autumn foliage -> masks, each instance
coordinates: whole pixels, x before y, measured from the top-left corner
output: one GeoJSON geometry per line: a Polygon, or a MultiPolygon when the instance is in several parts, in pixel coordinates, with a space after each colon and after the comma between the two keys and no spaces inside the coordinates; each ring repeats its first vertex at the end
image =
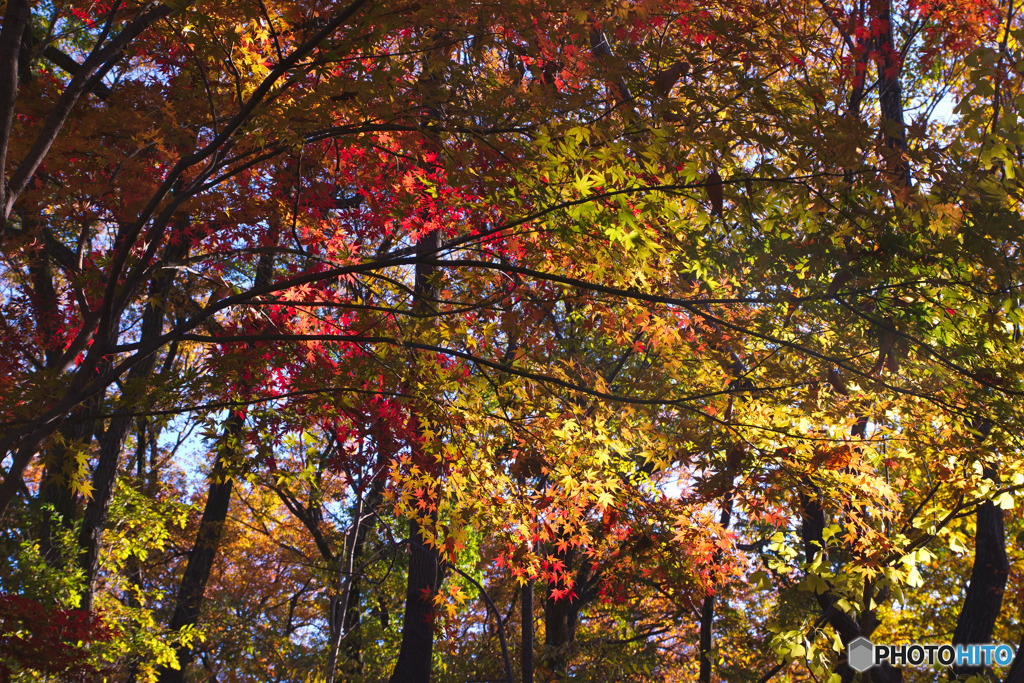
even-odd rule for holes
{"type": "MultiPolygon", "coordinates": [[[[878,642],[1022,643],[1019,496],[1024,487],[1020,176],[1024,170],[1020,8],[1012,3],[754,0],[404,4],[388,0],[52,3],[5,0],[0,35],[0,547],[0,676],[14,680],[490,680],[855,681],[845,646],[862,635],[878,642]]],[[[869,680],[1024,680],[1024,655],[1007,669],[876,667],[869,680]]]]}

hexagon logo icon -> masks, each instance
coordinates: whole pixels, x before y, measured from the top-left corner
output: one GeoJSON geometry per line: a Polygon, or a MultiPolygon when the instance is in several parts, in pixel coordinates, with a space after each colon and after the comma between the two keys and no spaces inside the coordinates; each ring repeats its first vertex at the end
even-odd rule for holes
{"type": "Polygon", "coordinates": [[[851,668],[858,672],[863,672],[875,665],[874,646],[872,642],[864,637],[858,637],[850,642],[848,646],[848,663],[851,668]]]}

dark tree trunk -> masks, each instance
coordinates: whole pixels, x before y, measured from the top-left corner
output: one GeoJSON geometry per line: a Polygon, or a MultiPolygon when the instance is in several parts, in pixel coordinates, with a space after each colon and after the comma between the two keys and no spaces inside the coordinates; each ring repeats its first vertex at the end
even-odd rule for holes
{"type": "Polygon", "coordinates": [[[712,663],[710,657],[712,645],[714,609],[714,594],[708,594],[705,598],[702,605],[700,624],[700,663],[698,679],[700,683],[710,683],[712,663]]]}
{"type": "Polygon", "coordinates": [[[72,488],[73,482],[68,481],[68,473],[77,469],[75,447],[91,440],[93,421],[81,419],[65,422],[57,432],[60,436],[59,442],[52,447],[46,457],[47,463],[42,476],[38,499],[43,506],[40,535],[40,550],[48,566],[57,567],[69,560],[73,563],[75,559],[61,556],[57,536],[74,528],[79,516],[79,497],[72,488]]]}
{"type": "Polygon", "coordinates": [[[1022,637],[1017,649],[1017,654],[1003,683],[1024,683],[1024,657],[1020,654],[1024,649],[1024,637],[1022,637]]]}
{"type": "Polygon", "coordinates": [[[336,597],[330,604],[331,646],[329,656],[327,682],[332,683],[339,678],[346,680],[362,676],[362,638],[359,628],[362,618],[360,606],[362,601],[361,588],[362,559],[367,536],[372,524],[373,513],[382,501],[384,477],[377,477],[373,481],[365,500],[353,506],[352,516],[354,527],[348,536],[344,553],[335,558],[325,557],[329,561],[333,559],[340,564],[336,597]],[[344,658],[339,662],[342,644],[344,648],[344,658]]]}
{"type": "Polygon", "coordinates": [[[552,598],[549,590],[545,603],[545,647],[543,660],[545,668],[549,669],[557,674],[562,674],[566,672],[570,659],[570,650],[575,638],[575,634],[579,612],[580,599],[571,601],[566,597],[556,601],[552,598]]]}
{"type": "Polygon", "coordinates": [[[361,585],[358,566],[362,559],[365,542],[366,532],[364,527],[360,531],[353,557],[356,569],[350,579],[343,628],[343,639],[344,661],[342,669],[342,673],[345,678],[362,676],[363,668],[362,635],[359,630],[362,619],[361,604],[361,585]]]}
{"type": "MultiPolygon", "coordinates": [[[[1006,548],[1006,539],[1003,510],[990,501],[977,505],[976,516],[975,550],[971,576],[952,638],[952,644],[990,643],[996,621],[1001,613],[1005,589],[1010,569],[1006,548]]],[[[973,425],[978,443],[982,442],[991,430],[991,424],[986,421],[973,425]]],[[[954,677],[983,673],[983,667],[954,667],[951,670],[954,677]]],[[[984,467],[983,476],[998,486],[999,478],[998,471],[993,467],[984,467]]],[[[1015,657],[1014,666],[1020,667],[1021,655],[1015,657]]]]}
{"type": "Polygon", "coordinates": [[[344,648],[346,661],[344,673],[358,678],[362,675],[363,657],[362,647],[363,639],[359,629],[362,619],[361,605],[362,601],[362,560],[368,532],[372,528],[374,516],[372,513],[381,505],[383,486],[386,480],[379,476],[373,483],[366,502],[362,507],[362,519],[359,523],[353,555],[353,571],[350,577],[344,623],[344,648]]]}
{"type": "MultiPolygon", "coordinates": [[[[116,480],[121,453],[129,430],[136,418],[122,413],[113,417],[100,445],[99,458],[92,477],[92,495],[86,507],[81,528],[79,533],[80,563],[86,579],[82,597],[82,605],[87,608],[91,608],[95,592],[103,530],[107,518],[116,480]]],[[[147,361],[142,362],[151,368],[153,363],[147,361]]]]}
{"type": "Polygon", "coordinates": [[[544,606],[545,634],[545,646],[542,661],[544,667],[560,675],[566,673],[571,659],[572,650],[581,611],[595,597],[599,574],[594,574],[592,565],[585,559],[579,560],[576,551],[571,548],[563,553],[558,553],[558,557],[564,562],[567,573],[577,566],[573,579],[576,595],[572,600],[565,596],[556,601],[552,597],[552,591],[558,588],[555,584],[548,584],[548,592],[544,606]]]}
{"type": "MultiPolygon", "coordinates": [[[[1005,534],[1003,510],[992,503],[987,502],[978,506],[976,514],[977,527],[974,562],[964,601],[952,639],[954,645],[972,643],[990,643],[995,623],[1002,609],[1003,598],[1010,568],[1005,547],[1005,534]]],[[[954,675],[974,674],[982,671],[982,667],[953,667],[954,675]]]]}
{"type": "MultiPolygon", "coordinates": [[[[233,486],[233,477],[229,474],[230,466],[229,461],[235,459],[239,448],[244,417],[236,412],[228,420],[225,426],[226,444],[218,453],[210,477],[208,496],[194,545],[189,555],[187,565],[179,588],[174,612],[169,624],[170,631],[179,631],[183,628],[197,623],[205,591],[221,540],[233,486]]],[[[159,673],[159,683],[183,683],[186,669],[193,659],[193,653],[190,647],[180,646],[176,648],[179,668],[163,667],[159,673]]]]}
{"type": "MultiPolygon", "coordinates": [[[[409,566],[400,650],[397,663],[390,679],[391,683],[426,683],[430,681],[434,626],[434,613],[431,599],[439,589],[439,558],[436,550],[424,543],[420,522],[411,519],[409,529],[409,566]]],[[[417,246],[417,254],[420,260],[416,267],[413,309],[422,313],[431,310],[435,287],[431,281],[436,268],[423,262],[427,259],[435,258],[441,235],[435,231],[422,237],[417,246]]],[[[417,445],[413,446],[413,460],[427,473],[436,473],[436,463],[417,445]]],[[[416,420],[418,415],[413,414],[411,419],[416,420]]],[[[413,411],[419,410],[419,406],[414,406],[413,411]]]]}
{"type": "Polygon", "coordinates": [[[521,652],[522,683],[534,683],[534,630],[533,617],[534,595],[534,580],[530,579],[523,587],[521,597],[521,629],[522,633],[521,652]]]}
{"type": "MultiPolygon", "coordinates": [[[[5,173],[8,166],[7,161],[8,145],[14,117],[15,102],[18,94],[19,78],[19,58],[21,50],[22,35],[30,27],[31,3],[26,0],[9,0],[6,4],[2,30],[0,30],[0,170],[0,176],[5,173]]],[[[6,208],[10,203],[7,196],[7,188],[4,179],[0,177],[0,242],[5,238],[7,213],[6,208]]]]}
{"type": "Polygon", "coordinates": [[[430,679],[434,629],[434,613],[432,598],[438,591],[439,559],[435,550],[423,544],[420,524],[413,519],[409,528],[409,568],[402,631],[402,639],[398,661],[390,679],[391,683],[428,683],[430,679]]]}
{"type": "MultiPolygon", "coordinates": [[[[710,656],[713,645],[713,625],[715,610],[715,597],[713,593],[709,593],[705,598],[702,605],[700,627],[700,654],[699,683],[710,683],[711,679],[712,662],[710,656]]],[[[732,494],[725,501],[720,518],[722,528],[727,530],[731,522],[732,502],[732,494]]],[[[716,562],[722,558],[720,550],[716,555],[716,562]]],[[[730,489],[733,481],[730,481],[730,489]]]]}
{"type": "Polygon", "coordinates": [[[890,181],[907,188],[910,183],[910,169],[904,154],[906,147],[904,115],[902,100],[902,87],[900,72],[902,59],[895,47],[892,31],[892,21],[891,0],[871,0],[870,11],[879,31],[876,40],[876,48],[873,52],[878,73],[878,92],[880,115],[881,133],[885,150],[887,170],[890,174],[890,181]]]}
{"type": "MultiPolygon", "coordinates": [[[[55,567],[69,559],[60,556],[57,539],[58,535],[73,528],[79,517],[79,497],[73,487],[75,482],[70,479],[78,469],[76,449],[92,440],[93,424],[91,420],[64,421],[57,430],[57,438],[46,454],[38,500],[44,506],[39,534],[42,554],[48,564],[55,567]]],[[[29,266],[35,322],[41,340],[47,341],[59,338],[59,305],[54,285],[50,257],[42,250],[29,266]]],[[[44,358],[48,370],[60,373],[62,353],[52,346],[45,349],[44,358]]],[[[23,211],[22,216],[23,230],[32,233],[38,232],[38,222],[23,211]]],[[[81,407],[76,413],[82,413],[81,407]]]]}

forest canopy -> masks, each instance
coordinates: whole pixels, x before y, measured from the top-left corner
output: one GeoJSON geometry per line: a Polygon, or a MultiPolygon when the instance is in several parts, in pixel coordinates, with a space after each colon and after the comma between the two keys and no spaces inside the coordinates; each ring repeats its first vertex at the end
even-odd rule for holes
{"type": "Polygon", "coordinates": [[[1021,337],[1024,26],[1016,0],[673,0],[466,2],[215,0],[0,1],[0,680],[237,681],[893,681],[973,680],[1024,683],[1024,653],[1005,666],[879,665],[861,675],[847,659],[848,644],[862,637],[877,643],[1007,643],[1024,649],[1024,530],[1017,503],[1024,488],[1024,360],[1021,337]]]}

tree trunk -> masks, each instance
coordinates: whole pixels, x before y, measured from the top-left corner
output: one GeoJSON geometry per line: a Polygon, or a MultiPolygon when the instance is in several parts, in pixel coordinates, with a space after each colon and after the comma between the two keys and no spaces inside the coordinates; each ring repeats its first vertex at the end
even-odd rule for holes
{"type": "Polygon", "coordinates": [[[68,473],[77,470],[75,444],[86,444],[91,438],[93,420],[78,419],[73,421],[67,421],[58,429],[59,441],[53,445],[46,457],[47,462],[41,480],[38,500],[44,506],[39,534],[41,553],[49,566],[58,567],[70,559],[61,556],[57,535],[73,529],[79,516],[79,498],[72,486],[73,482],[67,480],[68,473]]]}
{"type": "Polygon", "coordinates": [[[900,72],[902,59],[895,47],[892,32],[892,21],[891,0],[871,0],[870,12],[879,32],[876,39],[876,48],[873,52],[878,73],[878,94],[881,119],[881,131],[885,153],[886,170],[890,173],[889,180],[899,186],[910,187],[910,169],[904,154],[906,148],[905,129],[900,72]]]}
{"type": "MultiPolygon", "coordinates": [[[[179,588],[174,612],[169,625],[170,631],[177,631],[197,623],[205,591],[219,546],[228,510],[233,484],[233,477],[229,474],[230,460],[236,460],[241,448],[240,442],[244,416],[234,412],[225,424],[226,445],[218,452],[210,477],[208,496],[194,545],[189,555],[187,565],[179,588]]],[[[179,668],[162,667],[159,673],[159,683],[182,683],[185,679],[185,670],[194,657],[191,647],[179,645],[176,649],[179,668]]]]}
{"type": "MultiPolygon", "coordinates": [[[[56,536],[73,528],[80,514],[78,507],[80,498],[74,489],[75,482],[70,479],[79,470],[76,449],[92,441],[93,420],[64,421],[56,431],[57,439],[47,450],[38,499],[44,507],[39,535],[42,555],[52,568],[62,564],[68,559],[61,556],[56,536]]],[[[30,263],[29,271],[32,288],[32,303],[39,339],[45,344],[59,338],[60,312],[54,284],[50,258],[46,251],[41,250],[30,263]]],[[[60,373],[62,353],[51,344],[43,353],[47,369],[56,373],[60,373]]],[[[39,235],[39,222],[26,211],[19,212],[23,231],[39,235]]],[[[83,413],[85,408],[79,408],[76,413],[83,413]]]]}
{"type": "MultiPolygon", "coordinates": [[[[710,656],[713,645],[713,624],[715,609],[715,597],[713,593],[709,593],[705,598],[702,605],[700,628],[700,654],[699,683],[710,683],[711,677],[712,662],[710,656]]],[[[730,524],[733,500],[731,492],[724,503],[720,518],[720,523],[723,529],[728,529],[730,524]]],[[[720,549],[716,554],[716,563],[722,558],[720,549]]],[[[732,489],[732,480],[729,485],[732,489]]]]}
{"type": "Polygon", "coordinates": [[[698,682],[703,683],[710,683],[712,663],[710,657],[710,653],[713,643],[714,595],[709,593],[703,601],[701,613],[699,642],[700,652],[700,661],[698,682]]]}
{"type": "Polygon", "coordinates": [[[434,612],[432,600],[439,587],[439,559],[436,551],[422,543],[421,525],[413,519],[409,527],[409,567],[400,652],[395,668],[390,679],[390,683],[428,683],[430,679],[434,628],[434,612]]]}
{"type": "Polygon", "coordinates": [[[30,26],[31,4],[28,0],[9,0],[6,4],[2,30],[0,30],[0,243],[5,235],[8,200],[6,183],[4,179],[7,169],[7,158],[19,83],[19,56],[23,33],[30,26]]]}
{"type": "MultiPolygon", "coordinates": [[[[434,616],[432,601],[439,587],[439,558],[435,549],[424,543],[420,522],[414,519],[409,523],[409,566],[402,631],[402,640],[397,663],[390,679],[391,683],[427,683],[430,679],[433,644],[434,616]]],[[[435,231],[422,237],[417,245],[417,255],[422,260],[416,265],[414,310],[422,312],[430,310],[435,287],[430,280],[436,268],[421,261],[433,258],[440,243],[440,233],[435,231]]],[[[437,466],[431,457],[424,453],[420,444],[413,444],[413,462],[420,466],[424,472],[437,474],[437,466]]],[[[414,405],[411,420],[417,420],[419,407],[414,405]]]]}
{"type": "Polygon", "coordinates": [[[534,579],[529,579],[523,587],[521,595],[521,616],[522,624],[521,661],[522,683],[534,683],[534,630],[533,617],[534,595],[534,579]]]}
{"type": "Polygon", "coordinates": [[[332,683],[339,678],[339,669],[343,680],[362,675],[362,639],[358,629],[361,622],[361,559],[374,511],[381,504],[384,477],[377,477],[373,481],[365,500],[361,499],[353,508],[352,516],[354,526],[348,537],[344,554],[338,556],[339,568],[339,581],[345,588],[336,592],[337,598],[331,603],[331,646],[329,654],[327,682],[332,683]],[[338,662],[344,644],[344,659],[338,662]]]}
{"type": "MultiPolygon", "coordinates": [[[[545,631],[545,650],[542,658],[543,666],[558,674],[563,674],[567,671],[571,658],[571,652],[582,609],[595,598],[599,574],[595,574],[591,565],[584,557],[575,572],[573,582],[576,596],[570,600],[567,596],[555,601],[552,597],[552,591],[558,587],[550,583],[544,607],[545,631]]],[[[568,573],[576,565],[577,551],[571,548],[564,553],[558,553],[558,557],[563,561],[568,573]]]]}
{"type": "MultiPolygon", "coordinates": [[[[967,588],[964,601],[952,639],[952,644],[987,643],[991,642],[994,626],[1002,608],[1003,598],[1010,568],[1005,548],[1005,534],[1003,510],[992,503],[987,502],[978,506],[976,514],[977,526],[974,561],[970,582],[967,588]]],[[[954,676],[981,673],[983,667],[953,667],[954,676]]],[[[1021,659],[1019,654],[1014,660],[1021,659]]]]}
{"type": "Polygon", "coordinates": [[[550,590],[545,601],[545,649],[543,659],[544,667],[558,674],[564,674],[567,670],[570,660],[570,650],[575,639],[575,634],[582,601],[579,597],[571,601],[566,597],[556,601],[551,596],[550,590]]]}
{"type": "Polygon", "coordinates": [[[362,613],[360,607],[362,597],[361,592],[360,570],[359,563],[362,557],[365,543],[366,530],[364,526],[361,530],[353,558],[353,574],[349,577],[349,581],[344,618],[342,623],[343,633],[341,645],[343,645],[344,659],[342,670],[343,680],[347,680],[352,677],[361,678],[363,671],[363,656],[362,647],[363,639],[359,629],[362,619],[362,613]]]}
{"type": "Polygon", "coordinates": [[[1024,649],[1024,637],[1022,637],[1017,649],[1017,654],[1014,659],[1010,669],[1003,683],[1024,683],[1024,656],[1019,655],[1024,649]]]}

